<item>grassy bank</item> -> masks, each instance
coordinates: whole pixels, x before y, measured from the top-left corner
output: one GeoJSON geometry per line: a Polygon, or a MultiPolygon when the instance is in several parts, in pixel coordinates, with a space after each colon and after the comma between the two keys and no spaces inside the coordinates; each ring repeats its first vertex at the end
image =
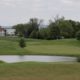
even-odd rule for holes
{"type": "Polygon", "coordinates": [[[18,40],[20,39],[16,38],[18,39],[14,38],[9,38],[3,39],[4,38],[0,39],[0,54],[3,55],[8,55],[6,54],[11,55],[20,54],[24,54],[35,55],[33,54],[38,55],[61,55],[76,56],[80,56],[80,41],[78,41],[74,39],[70,39],[56,40],[49,40],[51,41],[47,40],[37,40],[27,39],[26,41],[27,47],[26,47],[23,49],[20,48],[18,44],[18,40]]]}
{"type": "Polygon", "coordinates": [[[8,64],[3,64],[5,63],[1,64],[0,65],[0,80],[80,80],[80,64],[78,63],[65,64],[63,63],[33,63],[27,62],[29,63],[22,63],[8,64]]]}

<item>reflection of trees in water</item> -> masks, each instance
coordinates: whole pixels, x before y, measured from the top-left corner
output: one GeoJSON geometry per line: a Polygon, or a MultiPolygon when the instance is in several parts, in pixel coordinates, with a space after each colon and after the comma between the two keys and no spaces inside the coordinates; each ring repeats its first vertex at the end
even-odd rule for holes
{"type": "Polygon", "coordinates": [[[24,57],[25,56],[21,55],[19,57],[20,62],[23,62],[24,61],[24,57]]]}

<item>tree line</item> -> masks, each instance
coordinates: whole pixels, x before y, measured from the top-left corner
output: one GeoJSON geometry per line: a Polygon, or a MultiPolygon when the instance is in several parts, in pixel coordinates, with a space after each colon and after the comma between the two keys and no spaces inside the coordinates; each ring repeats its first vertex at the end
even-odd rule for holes
{"type": "Polygon", "coordinates": [[[69,38],[73,38],[78,37],[79,40],[80,38],[79,39],[80,35],[80,22],[72,20],[67,20],[63,17],[59,18],[56,18],[54,21],[50,20],[48,25],[46,27],[42,26],[41,25],[43,21],[44,20],[40,20],[36,18],[29,19],[31,20],[27,23],[23,24],[18,24],[13,26],[14,29],[16,29],[15,35],[21,36],[22,38],[22,36],[26,38],[41,39],[46,39],[51,40],[56,39],[69,38]]]}

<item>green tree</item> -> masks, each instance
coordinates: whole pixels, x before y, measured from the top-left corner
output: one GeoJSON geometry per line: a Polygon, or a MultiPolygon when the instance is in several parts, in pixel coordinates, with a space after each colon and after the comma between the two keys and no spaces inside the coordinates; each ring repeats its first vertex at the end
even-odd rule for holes
{"type": "Polygon", "coordinates": [[[60,37],[60,31],[59,27],[56,23],[52,22],[48,25],[48,39],[59,39],[60,37]]]}
{"type": "Polygon", "coordinates": [[[24,38],[21,38],[19,42],[19,46],[22,48],[26,47],[26,43],[24,38]]]}
{"type": "Polygon", "coordinates": [[[76,21],[71,20],[67,20],[72,24],[73,30],[73,36],[71,37],[75,38],[76,34],[80,29],[80,23],[76,21]]]}
{"type": "Polygon", "coordinates": [[[13,28],[16,29],[16,33],[15,31],[16,35],[21,36],[25,35],[24,34],[24,25],[22,24],[16,24],[18,25],[14,25],[13,28]]]}
{"type": "Polygon", "coordinates": [[[79,30],[76,34],[77,41],[78,40],[80,40],[80,32],[79,30]]]}
{"type": "Polygon", "coordinates": [[[37,31],[35,30],[33,31],[32,32],[29,37],[32,38],[37,39],[38,38],[37,31]]]}
{"type": "Polygon", "coordinates": [[[59,27],[60,31],[60,35],[65,38],[72,38],[74,29],[73,28],[73,27],[70,21],[69,20],[65,20],[65,18],[63,17],[59,18],[58,17],[55,21],[55,24],[59,27]]]}
{"type": "Polygon", "coordinates": [[[32,30],[30,36],[30,38],[39,38],[38,32],[39,34],[39,28],[42,22],[42,20],[38,20],[37,18],[33,18],[29,20],[31,21],[29,23],[32,29],[30,30],[32,30]]]}
{"type": "Polygon", "coordinates": [[[64,20],[66,21],[63,21],[59,23],[61,34],[64,38],[72,38],[73,34],[73,29],[72,24],[68,21],[64,20]]]}
{"type": "Polygon", "coordinates": [[[40,28],[39,33],[39,38],[42,39],[47,39],[48,37],[48,28],[47,27],[45,28],[40,28]]]}
{"type": "MultiPolygon", "coordinates": [[[[24,24],[19,24],[12,27],[16,29],[16,33],[15,31],[16,35],[22,36],[20,35],[22,35],[27,38],[28,37],[30,36],[31,38],[32,33],[40,31],[39,30],[39,28],[42,22],[42,20],[38,20],[37,18],[34,18],[30,19],[30,21],[28,23],[24,24]]],[[[37,36],[33,34],[35,37],[37,36]]],[[[33,38],[33,37],[32,36],[32,38],[33,38]]]]}

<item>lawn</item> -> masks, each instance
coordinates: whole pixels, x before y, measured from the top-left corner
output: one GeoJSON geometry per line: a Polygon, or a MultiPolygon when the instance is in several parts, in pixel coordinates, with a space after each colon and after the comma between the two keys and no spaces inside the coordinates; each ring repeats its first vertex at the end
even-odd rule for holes
{"type": "Polygon", "coordinates": [[[0,54],[3,55],[7,55],[8,53],[8,55],[12,54],[10,55],[21,54],[36,55],[61,55],[65,56],[63,55],[72,56],[80,56],[80,41],[78,41],[75,39],[70,39],[56,40],[38,40],[34,39],[36,40],[31,39],[27,39],[26,42],[27,46],[23,49],[22,50],[19,46],[18,40],[20,39],[12,38],[7,38],[3,39],[0,39],[0,54]]]}
{"type": "Polygon", "coordinates": [[[17,63],[11,64],[1,63],[0,66],[0,80],[80,80],[80,64],[78,63],[38,63],[32,62],[28,62],[26,63],[17,63]]]}

